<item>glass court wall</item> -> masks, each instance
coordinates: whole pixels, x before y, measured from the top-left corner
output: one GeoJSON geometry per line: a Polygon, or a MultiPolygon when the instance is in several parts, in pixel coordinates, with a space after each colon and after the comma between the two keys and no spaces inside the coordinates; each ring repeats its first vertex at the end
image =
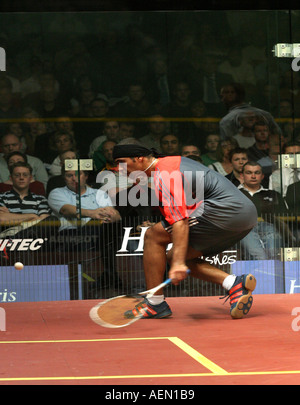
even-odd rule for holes
{"type": "MultiPolygon", "coordinates": [[[[258,293],[296,293],[300,291],[299,260],[299,202],[300,110],[298,62],[295,55],[286,56],[283,51],[298,43],[300,12],[287,10],[258,11],[197,11],[0,13],[1,70],[0,75],[0,132],[1,138],[0,205],[23,212],[23,207],[8,194],[12,189],[8,166],[9,153],[16,150],[25,153],[33,169],[33,183],[30,189],[46,198],[51,209],[51,216],[37,223],[11,223],[5,216],[1,216],[0,253],[0,301],[27,301],[102,298],[123,292],[133,292],[145,289],[142,258],[144,233],[148,225],[160,220],[158,207],[121,205],[117,198],[116,205],[122,219],[114,224],[104,224],[94,221],[83,223],[79,193],[76,200],[76,220],[72,229],[62,232],[60,215],[51,204],[50,192],[66,184],[61,172],[62,166],[71,171],[80,165],[86,171],[87,185],[99,190],[103,186],[97,175],[105,168],[113,170],[113,164],[103,142],[107,140],[118,142],[127,137],[132,137],[167,154],[182,154],[181,147],[191,145],[198,148],[202,162],[230,177],[238,186],[243,183],[238,171],[232,172],[232,163],[225,149],[231,141],[247,159],[260,164],[262,173],[261,184],[266,191],[247,194],[257,204],[259,216],[258,225],[248,239],[215,257],[206,259],[229,273],[240,274],[251,271],[258,277],[258,293]],[[67,150],[73,152],[71,166],[67,166],[61,154],[67,150]],[[13,264],[20,260],[25,266],[22,271],[15,270],[13,264]],[[218,142],[218,149],[209,142],[212,138],[218,142]]],[[[216,286],[190,279],[176,287],[170,287],[166,294],[185,296],[220,295],[224,292],[216,286]]],[[[119,189],[126,193],[127,181],[119,189]]]]}

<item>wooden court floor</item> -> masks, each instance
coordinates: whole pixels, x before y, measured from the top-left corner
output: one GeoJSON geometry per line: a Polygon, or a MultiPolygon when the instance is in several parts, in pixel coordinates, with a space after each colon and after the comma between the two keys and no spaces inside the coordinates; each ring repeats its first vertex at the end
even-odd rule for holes
{"type": "Polygon", "coordinates": [[[171,318],[162,320],[141,320],[127,327],[118,329],[107,329],[97,325],[90,320],[88,310],[98,302],[94,300],[26,303],[1,303],[0,307],[4,309],[6,322],[0,333],[0,385],[90,385],[123,386],[128,385],[167,386],[213,385],[298,385],[300,381],[300,308],[299,294],[284,294],[282,295],[254,295],[254,304],[248,316],[240,320],[232,320],[229,314],[229,303],[225,304],[217,297],[167,298],[174,314],[171,318]]]}

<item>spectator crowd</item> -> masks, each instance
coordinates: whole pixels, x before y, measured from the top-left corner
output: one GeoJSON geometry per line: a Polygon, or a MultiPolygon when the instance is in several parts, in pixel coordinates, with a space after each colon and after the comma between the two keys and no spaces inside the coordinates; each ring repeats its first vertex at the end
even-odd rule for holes
{"type": "MultiPolygon", "coordinates": [[[[156,149],[164,155],[180,155],[194,159],[225,176],[255,203],[259,215],[297,213],[300,205],[300,169],[280,166],[280,154],[300,154],[300,132],[296,125],[290,126],[291,119],[300,113],[300,100],[297,95],[292,99],[289,67],[279,61],[269,61],[265,30],[257,27],[253,39],[249,34],[251,27],[232,28],[227,17],[218,25],[210,18],[199,24],[190,16],[178,28],[178,16],[172,15],[167,41],[160,33],[168,27],[157,27],[151,17],[130,15],[129,21],[110,16],[111,24],[98,14],[80,19],[79,15],[59,13],[49,18],[46,32],[31,25],[26,16],[19,16],[18,31],[14,32],[14,24],[1,24],[0,45],[7,50],[7,70],[0,73],[0,220],[1,230],[29,221],[35,222],[54,216],[60,220],[60,232],[73,232],[79,218],[83,226],[90,220],[117,222],[130,211],[118,207],[116,196],[132,187],[131,183],[117,171],[112,156],[113,147],[118,143],[137,143],[156,149]],[[65,159],[93,159],[93,171],[80,171],[79,179],[76,170],[65,170],[65,159]],[[105,193],[99,190],[101,183],[98,176],[107,171],[113,172],[117,180],[114,188],[105,193]],[[278,87],[272,87],[263,67],[275,62],[279,64],[278,87]],[[76,197],[80,194],[81,212],[78,217],[76,197]]],[[[274,251],[284,244],[276,220],[270,218],[258,224],[242,243],[249,257],[259,259],[274,257],[274,251]]],[[[157,213],[147,207],[145,216],[157,213]]],[[[297,231],[288,237],[299,239],[297,231]]]]}

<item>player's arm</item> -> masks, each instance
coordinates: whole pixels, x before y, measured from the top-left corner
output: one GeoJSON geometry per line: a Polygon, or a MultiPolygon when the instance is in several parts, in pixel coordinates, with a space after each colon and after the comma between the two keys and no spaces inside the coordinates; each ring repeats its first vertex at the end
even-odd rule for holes
{"type": "Polygon", "coordinates": [[[188,246],[189,232],[189,227],[188,218],[178,221],[173,224],[172,231],[172,240],[173,244],[172,253],[172,260],[170,269],[169,274],[169,278],[174,279],[173,283],[177,284],[181,281],[186,278],[187,274],[188,267],[186,265],[186,258],[188,246]]]}

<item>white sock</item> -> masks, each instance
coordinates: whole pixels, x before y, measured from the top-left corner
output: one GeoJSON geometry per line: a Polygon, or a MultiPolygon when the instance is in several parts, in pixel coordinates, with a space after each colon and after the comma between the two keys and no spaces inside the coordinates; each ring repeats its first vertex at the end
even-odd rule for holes
{"type": "Polygon", "coordinates": [[[150,298],[146,297],[150,304],[154,305],[158,305],[164,301],[164,295],[154,295],[150,297],[148,297],[150,298]]]}
{"type": "Polygon", "coordinates": [[[230,290],[232,287],[236,279],[236,276],[234,275],[228,275],[224,280],[222,284],[223,288],[227,289],[225,290],[230,290]]]}

